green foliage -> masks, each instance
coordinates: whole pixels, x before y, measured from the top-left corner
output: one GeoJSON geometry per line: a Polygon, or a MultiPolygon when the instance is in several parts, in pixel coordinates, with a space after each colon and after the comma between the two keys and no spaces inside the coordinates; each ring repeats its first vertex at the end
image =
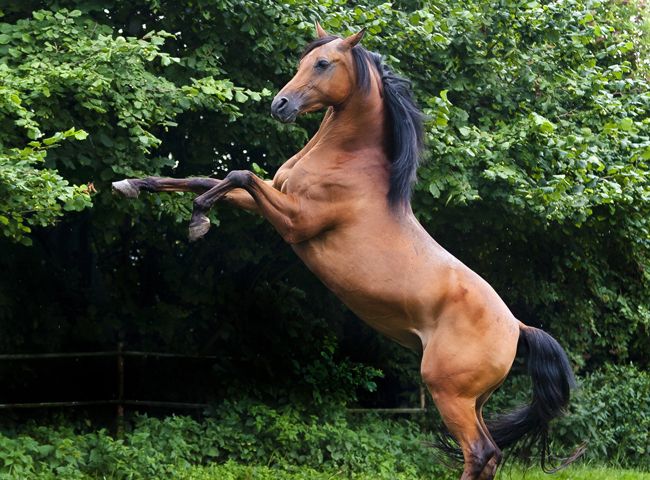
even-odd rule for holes
{"type": "Polygon", "coordinates": [[[2,171],[0,186],[3,200],[0,204],[2,232],[14,240],[29,244],[30,226],[50,226],[66,210],[81,210],[91,205],[89,189],[82,185],[70,186],[60,173],[90,179],[107,180],[119,175],[133,175],[174,163],[170,158],[158,157],[152,161],[147,155],[162,143],[155,130],[175,127],[177,115],[189,110],[219,111],[233,119],[240,114],[239,105],[249,100],[259,101],[262,94],[234,86],[229,80],[206,76],[199,79],[191,78],[183,85],[176,85],[161,73],[181,61],[162,50],[166,41],[175,36],[164,31],[151,31],[139,38],[121,36],[114,29],[84,16],[81,11],[61,9],[55,12],[44,10],[30,12],[32,17],[0,25],[0,126],[0,167],[2,171]],[[46,150],[60,145],[60,141],[69,137],[87,141],[78,146],[68,146],[46,158],[46,150]],[[86,131],[74,128],[82,124],[86,131]],[[44,139],[45,131],[52,136],[44,139]]]}
{"type": "Polygon", "coordinates": [[[422,168],[417,213],[443,236],[506,296],[522,320],[544,325],[569,344],[579,365],[592,356],[630,358],[630,348],[641,348],[637,332],[647,335],[650,322],[647,289],[649,195],[648,162],[650,155],[650,103],[646,44],[642,43],[641,16],[634,16],[636,5],[625,2],[573,1],[547,4],[535,2],[472,2],[469,6],[452,4],[438,22],[451,40],[445,51],[425,55],[426,45],[411,54],[431,62],[431,67],[415,71],[418,88],[429,91],[424,97],[432,120],[428,136],[432,160],[422,168]],[[437,69],[440,84],[428,89],[426,81],[437,69]]]}
{"type": "Polygon", "coordinates": [[[72,186],[53,169],[42,168],[48,150],[57,146],[60,141],[71,137],[78,140],[86,139],[86,132],[72,128],[64,132],[58,132],[51,137],[39,141],[33,140],[24,148],[14,148],[0,152],[0,197],[6,199],[0,203],[0,228],[5,236],[27,245],[31,245],[31,239],[28,235],[34,226],[49,226],[65,211],[79,211],[91,205],[89,186],[72,186]]]}
{"type": "MultiPolygon", "coordinates": [[[[123,439],[114,439],[106,430],[94,428],[90,422],[81,422],[75,428],[65,422],[46,427],[33,422],[24,423],[14,428],[5,427],[0,434],[0,479],[27,478],[41,479],[60,478],[85,480],[92,478],[124,479],[177,478],[203,479],[216,478],[286,478],[291,480],[328,478],[383,479],[457,478],[457,473],[441,464],[441,455],[431,448],[433,420],[428,413],[417,421],[373,415],[347,414],[340,405],[319,405],[317,409],[298,406],[271,407],[255,401],[245,400],[227,401],[211,409],[201,421],[180,415],[158,419],[140,415],[130,421],[123,439]]],[[[587,457],[567,471],[569,478],[616,478],[613,472],[583,466],[607,464],[649,470],[648,456],[648,406],[650,379],[647,374],[632,367],[607,367],[580,380],[580,388],[570,414],[554,427],[554,453],[560,454],[587,440],[587,457]],[[616,381],[626,377],[627,382],[616,381]]],[[[517,379],[504,387],[506,394],[499,393],[491,405],[505,408],[525,399],[529,386],[517,379]]],[[[519,467],[507,466],[504,474],[519,478],[519,467]]],[[[619,472],[620,478],[642,478],[640,473],[619,472]]],[[[526,472],[526,478],[537,478],[539,468],[526,472]]]]}
{"type": "MultiPolygon", "coordinates": [[[[380,382],[413,386],[418,357],[386,344],[346,313],[261,220],[219,205],[211,215],[216,227],[200,244],[187,245],[185,229],[191,206],[188,194],[144,195],[129,203],[110,196],[110,182],[130,175],[223,175],[227,170],[245,168],[271,173],[303,145],[319,119],[313,114],[288,127],[268,116],[269,95],[291,77],[302,45],[314,36],[312,21],[318,17],[331,33],[345,34],[367,26],[365,46],[385,55],[388,64],[414,81],[415,94],[427,114],[428,157],[421,167],[413,208],[439,242],[493,284],[521,321],[548,329],[569,349],[573,362],[587,373],[610,361],[648,367],[650,336],[649,202],[650,112],[647,7],[636,1],[570,0],[562,2],[513,1],[343,2],[219,0],[164,2],[157,0],[28,0],[3,7],[0,24],[0,262],[0,349],[33,351],[75,348],[113,348],[118,337],[139,348],[220,354],[208,383],[217,398],[243,395],[304,404],[343,403],[380,382]]],[[[598,427],[607,433],[593,451],[636,463],[643,455],[632,446],[646,437],[617,430],[623,422],[610,410],[598,427]]],[[[596,437],[587,430],[591,417],[600,418],[588,403],[602,400],[594,391],[577,412],[576,438],[596,437]]],[[[203,396],[180,385],[165,385],[171,395],[203,396]]],[[[618,396],[634,399],[622,382],[613,382],[618,396]]],[[[636,426],[644,423],[631,407],[626,414],[636,426]]]]}
{"type": "Polygon", "coordinates": [[[562,421],[557,432],[565,444],[576,444],[582,440],[588,439],[589,458],[596,460],[606,458],[620,465],[641,466],[650,471],[650,376],[647,371],[641,371],[631,366],[609,366],[588,376],[582,381],[569,415],[562,421]]]}
{"type": "MultiPolygon", "coordinates": [[[[570,407],[567,415],[556,422],[551,430],[554,443],[552,449],[556,455],[567,454],[580,444],[586,443],[587,448],[585,458],[591,462],[650,469],[650,374],[632,365],[607,365],[603,368],[578,379],[578,388],[573,392],[570,407]]],[[[528,377],[512,376],[494,396],[486,408],[488,415],[494,412],[505,411],[528,401],[532,390],[528,377]]]]}
{"type": "Polygon", "coordinates": [[[212,470],[229,472],[233,475],[245,465],[263,465],[270,469],[262,469],[267,476],[272,471],[297,471],[297,478],[306,478],[311,469],[332,471],[345,477],[364,474],[378,479],[439,477],[445,471],[433,461],[431,449],[423,445],[430,437],[420,432],[417,424],[405,421],[379,420],[352,424],[340,409],[321,412],[317,415],[293,408],[272,409],[262,404],[243,402],[229,402],[219,407],[212,416],[199,422],[188,417],[169,417],[161,420],[142,416],[136,418],[133,426],[123,440],[114,440],[104,430],[84,432],[63,426],[57,428],[33,426],[22,427],[19,431],[0,435],[0,478],[48,478],[56,476],[72,479],[100,478],[123,479],[175,478],[189,471],[192,466],[214,462],[223,465],[212,470]]]}

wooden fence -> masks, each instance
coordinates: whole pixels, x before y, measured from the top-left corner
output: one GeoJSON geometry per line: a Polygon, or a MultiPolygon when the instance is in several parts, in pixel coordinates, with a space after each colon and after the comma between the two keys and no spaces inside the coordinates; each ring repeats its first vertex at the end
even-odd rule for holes
{"type": "MultiPolygon", "coordinates": [[[[116,357],[116,398],[107,400],[67,401],[16,403],[0,403],[0,410],[98,406],[115,406],[117,430],[118,435],[123,434],[125,407],[141,407],[183,409],[205,409],[210,405],[203,403],[180,402],[128,399],[125,394],[125,359],[130,357],[155,358],[216,359],[218,356],[208,355],[200,355],[124,350],[123,344],[119,343],[116,350],[110,351],[62,353],[22,354],[0,354],[0,361],[52,359],[102,357],[116,357]]],[[[416,414],[426,411],[426,397],[424,388],[420,385],[419,407],[411,408],[352,408],[347,410],[352,413],[374,412],[390,414],[416,414]]]]}

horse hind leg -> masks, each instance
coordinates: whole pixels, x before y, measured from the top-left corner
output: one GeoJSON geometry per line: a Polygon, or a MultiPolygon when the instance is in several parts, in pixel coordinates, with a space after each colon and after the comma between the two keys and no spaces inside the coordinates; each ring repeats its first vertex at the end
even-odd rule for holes
{"type": "Polygon", "coordinates": [[[477,416],[476,403],[478,399],[465,397],[449,393],[441,393],[429,387],[436,405],[445,424],[454,438],[458,441],[462,450],[464,462],[464,469],[460,480],[493,480],[498,462],[494,460],[500,453],[491,438],[485,433],[477,416]],[[486,468],[491,460],[495,467],[486,468]]]}
{"type": "Polygon", "coordinates": [[[491,458],[488,459],[479,477],[479,480],[491,480],[495,477],[497,469],[503,457],[503,455],[500,449],[492,437],[483,418],[482,412],[482,408],[484,404],[496,388],[494,388],[477,399],[476,404],[476,415],[483,433],[490,441],[494,447],[495,451],[491,458]]]}

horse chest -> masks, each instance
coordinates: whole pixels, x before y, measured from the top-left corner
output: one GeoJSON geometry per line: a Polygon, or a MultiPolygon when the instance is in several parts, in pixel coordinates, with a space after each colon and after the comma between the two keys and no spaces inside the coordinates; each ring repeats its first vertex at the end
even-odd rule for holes
{"type": "Polygon", "coordinates": [[[336,188],[344,185],[344,181],[341,180],[336,173],[325,169],[321,171],[316,171],[311,168],[306,168],[300,165],[295,165],[282,181],[280,189],[283,193],[305,198],[319,200],[331,199],[331,191],[336,188]]]}

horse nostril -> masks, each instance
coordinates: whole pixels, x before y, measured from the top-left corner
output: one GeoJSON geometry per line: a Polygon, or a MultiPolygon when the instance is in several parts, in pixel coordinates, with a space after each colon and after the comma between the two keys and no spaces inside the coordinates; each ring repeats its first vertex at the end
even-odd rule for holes
{"type": "Polygon", "coordinates": [[[292,97],[286,96],[279,96],[274,99],[271,105],[271,112],[274,117],[279,120],[286,123],[286,122],[293,121],[298,111],[298,107],[295,101],[292,97]]]}
{"type": "Polygon", "coordinates": [[[286,97],[282,97],[280,98],[279,98],[277,103],[276,106],[276,111],[280,112],[281,111],[285,108],[288,102],[288,100],[286,97]]]}

